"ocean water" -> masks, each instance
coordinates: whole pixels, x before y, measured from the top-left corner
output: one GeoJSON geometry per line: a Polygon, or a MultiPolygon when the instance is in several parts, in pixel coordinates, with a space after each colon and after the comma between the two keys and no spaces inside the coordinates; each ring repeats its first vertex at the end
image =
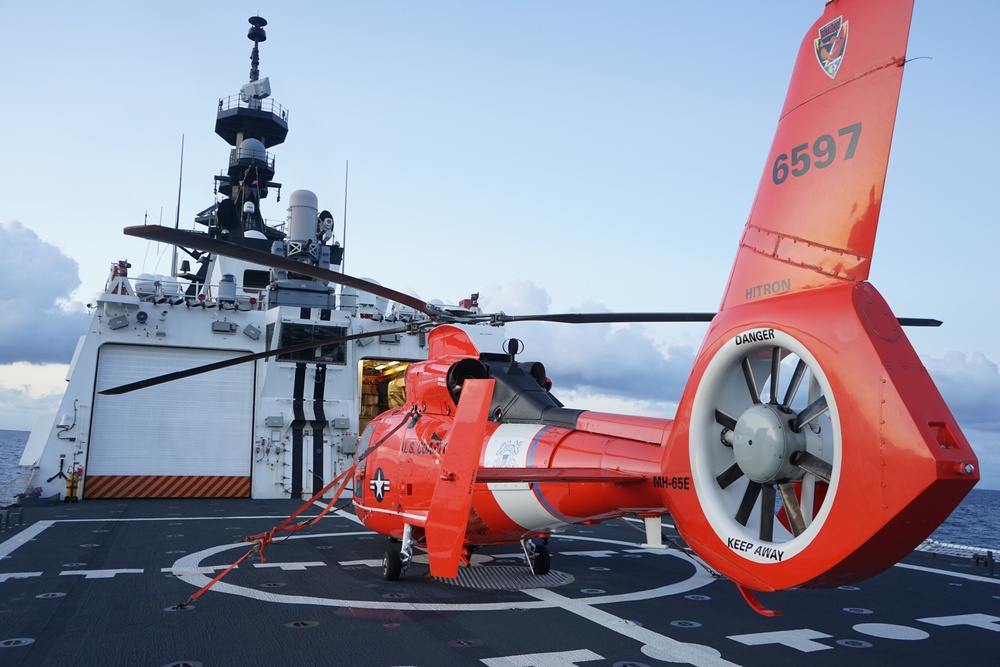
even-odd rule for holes
{"type": "Polygon", "coordinates": [[[30,433],[23,431],[0,430],[0,508],[13,503],[15,494],[20,493],[24,490],[23,484],[27,481],[27,469],[18,465],[22,451],[30,433]]]}
{"type": "MultiPolygon", "coordinates": [[[[979,489],[974,489],[944,523],[932,534],[931,539],[941,542],[993,550],[1000,555],[1000,491],[979,489]]],[[[23,448],[30,433],[23,431],[0,430],[0,507],[11,504],[15,494],[23,492],[29,469],[18,465],[23,448]]]]}

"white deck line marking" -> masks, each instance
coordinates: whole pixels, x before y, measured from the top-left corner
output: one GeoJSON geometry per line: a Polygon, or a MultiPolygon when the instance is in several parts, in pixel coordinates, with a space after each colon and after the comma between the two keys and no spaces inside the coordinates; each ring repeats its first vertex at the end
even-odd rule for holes
{"type": "Polygon", "coordinates": [[[383,564],[381,560],[373,559],[367,560],[339,561],[338,564],[342,567],[355,567],[360,566],[376,568],[377,567],[382,567],[383,564]]]}
{"type": "Polygon", "coordinates": [[[278,568],[284,571],[304,571],[309,567],[327,566],[326,562],[269,562],[267,563],[256,563],[252,565],[256,568],[278,568]]]}
{"type": "Polygon", "coordinates": [[[962,625],[980,628],[994,632],[1000,632],[1000,617],[979,613],[949,616],[935,617],[916,619],[919,621],[943,627],[950,627],[962,625]]]}
{"type": "MultiPolygon", "coordinates": [[[[363,526],[363,522],[357,517],[356,513],[341,509],[336,509],[331,512],[331,516],[335,515],[351,521],[363,526]]],[[[327,503],[322,503],[321,501],[317,501],[312,504],[324,509],[325,509],[327,503]]]]}
{"type": "Polygon", "coordinates": [[[88,579],[105,579],[112,578],[119,574],[144,574],[145,569],[105,569],[101,570],[65,570],[60,572],[60,576],[66,576],[81,575],[88,579]]]}
{"type": "MultiPolygon", "coordinates": [[[[215,566],[206,566],[191,568],[182,572],[184,574],[192,573],[209,574],[213,574],[217,571],[223,570],[230,566],[227,565],[219,565],[215,566]]],[[[172,574],[179,574],[177,567],[167,567],[159,569],[161,573],[172,574]]],[[[233,569],[239,569],[239,565],[235,565],[233,569]]]]}
{"type": "Polygon", "coordinates": [[[943,575],[963,579],[985,583],[1000,584],[1000,579],[986,577],[939,569],[900,563],[898,563],[893,566],[908,569],[929,573],[943,575]]]}
{"type": "MultiPolygon", "coordinates": [[[[284,520],[284,515],[259,515],[255,516],[172,517],[118,518],[111,517],[97,518],[44,520],[36,522],[0,544],[0,559],[5,558],[25,543],[35,538],[45,530],[58,523],[105,522],[125,523],[129,522],[164,521],[241,520],[272,519],[278,521],[284,520]]],[[[316,515],[301,517],[304,519],[315,518],[316,515]]],[[[344,513],[342,518],[353,518],[344,513]]]]}
{"type": "Polygon", "coordinates": [[[581,600],[565,597],[547,589],[528,589],[523,592],[597,624],[607,629],[642,643],[642,654],[664,661],[686,663],[701,667],[714,667],[731,666],[737,664],[722,659],[720,652],[711,647],[679,641],[652,631],[641,626],[628,623],[619,617],[594,607],[591,599],[581,600]]]}
{"type": "Polygon", "coordinates": [[[47,520],[37,522],[0,544],[0,559],[4,558],[12,553],[18,548],[40,534],[56,522],[47,520]]]}
{"type": "Polygon", "coordinates": [[[44,573],[40,572],[14,572],[10,573],[0,573],[0,584],[10,579],[23,579],[37,577],[39,577],[44,573]]]}
{"type": "Polygon", "coordinates": [[[528,654],[481,659],[480,662],[489,667],[572,667],[581,662],[604,660],[603,656],[586,649],[581,650],[528,654]]]}

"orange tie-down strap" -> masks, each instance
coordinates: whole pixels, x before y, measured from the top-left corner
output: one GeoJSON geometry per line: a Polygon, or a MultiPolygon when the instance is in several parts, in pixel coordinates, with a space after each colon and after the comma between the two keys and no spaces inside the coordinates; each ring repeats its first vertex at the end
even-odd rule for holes
{"type": "Polygon", "coordinates": [[[262,563],[266,561],[264,550],[271,543],[277,533],[286,531],[291,532],[300,530],[313,525],[329,513],[346,488],[347,483],[357,466],[357,462],[339,475],[325,487],[314,495],[284,521],[273,529],[260,534],[246,537],[243,541],[254,544],[245,554],[190,597],[184,604],[191,604],[249,556],[259,553],[262,563]],[[320,513],[314,517],[292,524],[297,517],[331,489],[339,483],[339,486],[331,499],[320,513]]]}
{"type": "Polygon", "coordinates": [[[283,531],[296,531],[313,525],[329,513],[346,488],[347,483],[360,463],[364,460],[401,428],[408,424],[412,425],[419,416],[416,406],[412,406],[406,417],[357,457],[355,463],[309,499],[295,512],[279,525],[264,533],[247,537],[242,541],[254,543],[251,549],[194,594],[184,603],[180,607],[195,601],[244,560],[255,553],[259,553],[262,562],[267,562],[263,551],[273,540],[276,534],[283,531]],[[289,525],[297,517],[338,483],[340,485],[322,512],[313,518],[289,525]]]}

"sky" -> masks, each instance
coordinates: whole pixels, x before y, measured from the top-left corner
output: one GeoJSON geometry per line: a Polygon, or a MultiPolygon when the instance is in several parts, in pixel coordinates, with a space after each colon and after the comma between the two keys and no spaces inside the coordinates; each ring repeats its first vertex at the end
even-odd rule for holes
{"type": "MultiPolygon", "coordinates": [[[[135,272],[168,273],[166,248],[123,236],[120,229],[145,222],[174,224],[183,136],[182,229],[214,201],[212,177],[225,167],[229,147],[212,132],[218,99],[236,93],[249,76],[248,18],[259,13],[269,21],[260,72],[271,80],[272,98],[289,110],[290,137],[273,150],[283,201],[265,201],[264,216],[281,221],[292,190],[310,188],[336,217],[338,237],[347,245],[345,272],[450,304],[478,291],[485,310],[515,313],[610,310],[711,311],[717,308],[766,158],[799,42],[823,8],[822,0],[671,2],[286,2],[44,3],[0,1],[0,62],[4,63],[2,193],[0,199],[0,428],[29,430],[38,415],[56,411],[75,341],[86,329],[86,305],[103,288],[111,262],[127,257],[135,272]]],[[[979,456],[984,488],[1000,488],[1000,344],[995,263],[1000,231],[997,202],[1000,90],[994,45],[1000,10],[997,0],[943,3],[916,1],[899,109],[870,280],[898,315],[943,319],[939,329],[908,329],[908,335],[979,456]]],[[[561,399],[573,406],[671,417],[705,329],[703,325],[581,326],[524,324],[510,330],[526,344],[525,356],[545,362],[561,399]]]]}

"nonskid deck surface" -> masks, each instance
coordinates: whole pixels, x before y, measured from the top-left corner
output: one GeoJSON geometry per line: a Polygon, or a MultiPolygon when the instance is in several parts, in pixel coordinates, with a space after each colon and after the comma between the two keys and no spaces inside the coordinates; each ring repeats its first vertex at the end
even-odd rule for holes
{"type": "Polygon", "coordinates": [[[960,659],[963,665],[993,665],[1000,645],[1000,580],[972,561],[917,553],[872,580],[834,590],[785,592],[761,596],[764,603],[785,613],[779,618],[762,618],[750,609],[730,582],[716,579],[677,550],[655,551],[641,548],[643,534],[624,521],[574,528],[551,539],[552,573],[540,579],[527,575],[518,547],[483,549],[483,558],[456,583],[431,580],[425,563],[415,562],[400,582],[386,582],[380,568],[386,539],[366,531],[346,513],[325,518],[315,526],[266,548],[266,562],[250,558],[191,606],[182,606],[209,578],[247,552],[241,537],[270,529],[300,506],[296,501],[203,500],[113,500],[23,509],[23,523],[0,533],[0,665],[200,665],[261,664],[566,666],[570,665],[762,665],[923,664],[960,659]]]}

